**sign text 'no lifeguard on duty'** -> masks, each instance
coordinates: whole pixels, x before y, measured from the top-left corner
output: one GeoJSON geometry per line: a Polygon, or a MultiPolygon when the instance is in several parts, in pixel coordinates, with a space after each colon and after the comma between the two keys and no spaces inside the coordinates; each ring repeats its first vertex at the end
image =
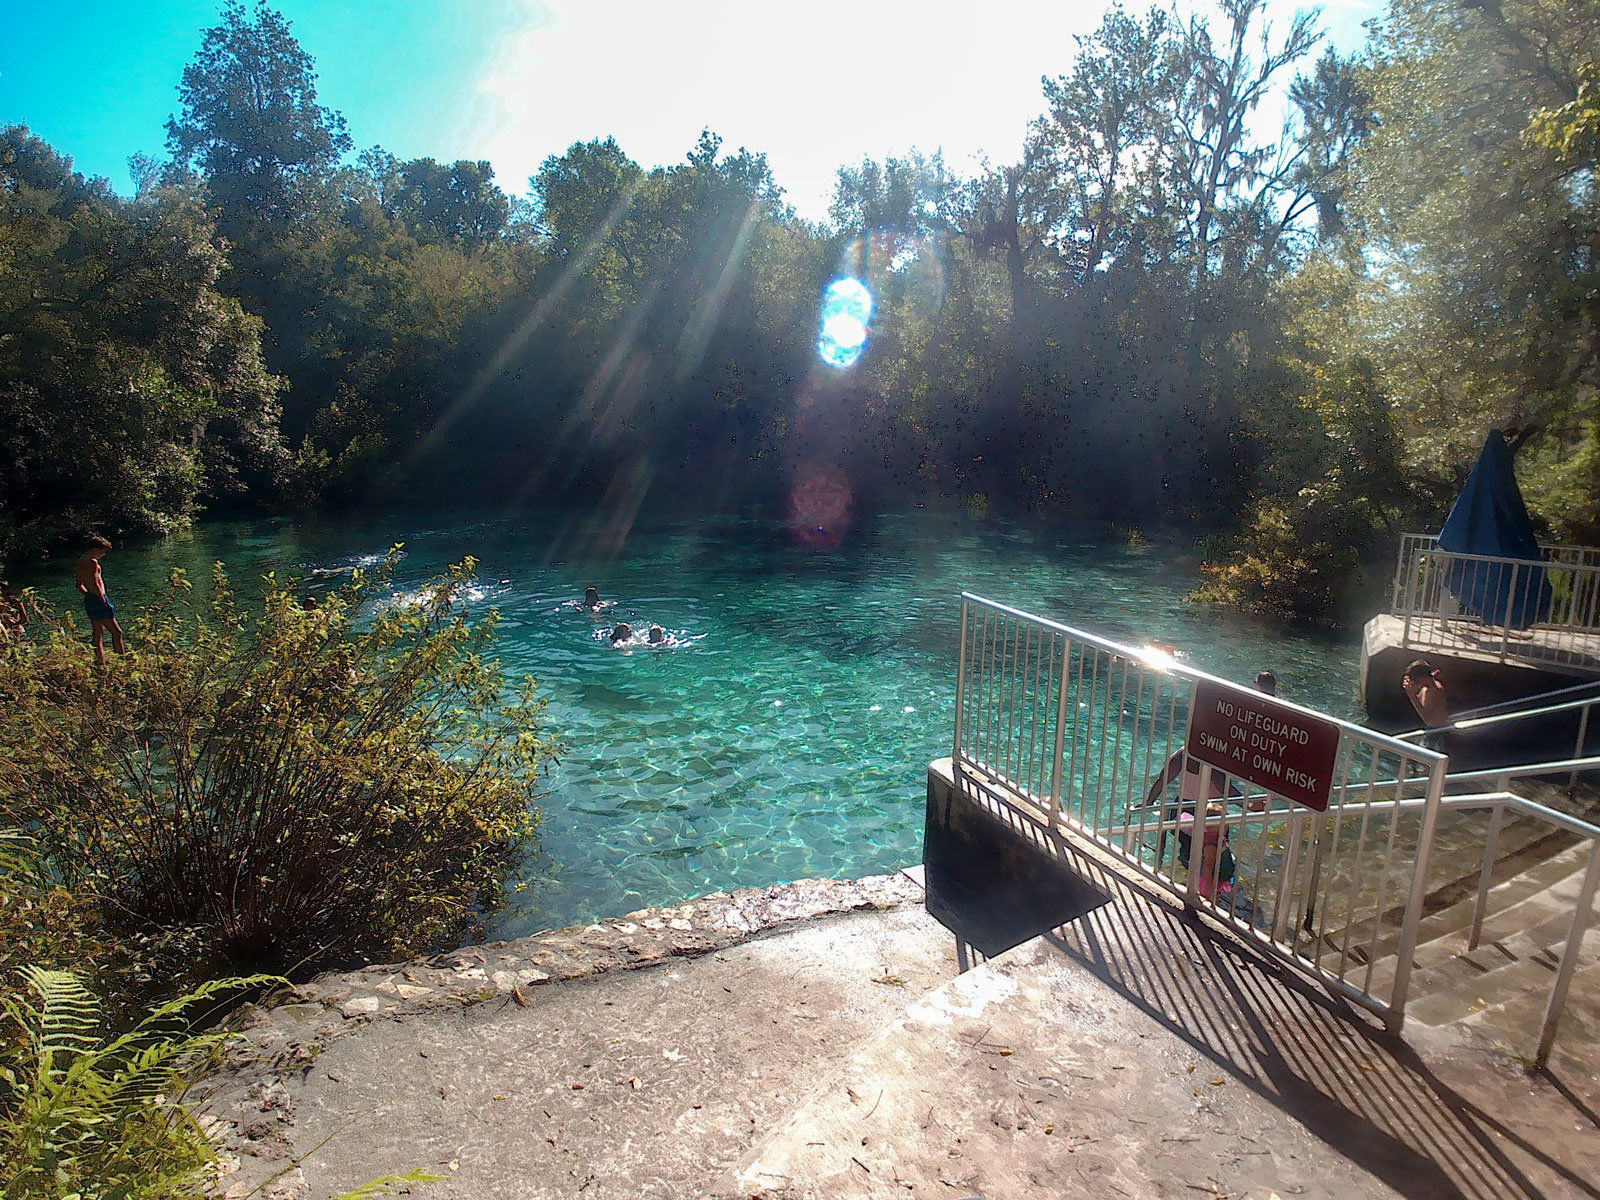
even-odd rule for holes
{"type": "Polygon", "coordinates": [[[1326,811],[1340,735],[1338,724],[1280,703],[1271,696],[1201,681],[1196,684],[1186,746],[1189,755],[1309,808],[1326,811]]]}

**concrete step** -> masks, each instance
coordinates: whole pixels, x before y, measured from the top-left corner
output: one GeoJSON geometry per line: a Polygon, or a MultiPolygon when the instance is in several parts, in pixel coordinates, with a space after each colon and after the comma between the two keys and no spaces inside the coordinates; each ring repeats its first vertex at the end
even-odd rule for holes
{"type": "MultiPolygon", "coordinates": [[[[1466,929],[1417,944],[1409,993],[1414,1000],[1408,1011],[1427,1023],[1438,1024],[1424,1014],[1443,1011],[1457,1016],[1474,1010],[1484,988],[1499,987],[1498,981],[1487,978],[1519,962],[1534,961],[1554,972],[1565,942],[1582,878],[1580,869],[1485,920],[1479,946],[1469,950],[1466,929]]],[[[1392,954],[1373,964],[1371,989],[1376,995],[1385,993],[1392,982],[1397,961],[1392,954]]],[[[1600,961],[1600,919],[1593,915],[1580,950],[1580,961],[1600,961]]]]}
{"type": "MultiPolygon", "coordinates": [[[[1589,962],[1575,972],[1558,1026],[1552,1057],[1552,1065],[1592,1074],[1595,1065],[1582,1047],[1591,1047],[1600,1041],[1600,962],[1589,962]]],[[[1496,1004],[1486,1005],[1463,1016],[1457,1024],[1458,1029],[1479,1032],[1490,1043],[1513,1055],[1530,1058],[1536,1050],[1549,997],[1547,988],[1527,992],[1496,1004]]]]}
{"type": "MultiPolygon", "coordinates": [[[[1526,934],[1542,945],[1552,947],[1563,944],[1569,932],[1572,914],[1578,898],[1587,862],[1587,847],[1576,847],[1582,853],[1577,866],[1569,875],[1514,905],[1485,918],[1481,940],[1490,941],[1518,933],[1526,934]]],[[[1597,925],[1596,914],[1600,914],[1600,890],[1591,905],[1590,929],[1597,925]]]]}
{"type": "MultiPolygon", "coordinates": [[[[1530,993],[1548,994],[1556,973],[1555,964],[1524,939],[1511,939],[1514,948],[1505,948],[1504,943],[1479,948],[1479,953],[1504,954],[1506,959],[1499,965],[1474,977],[1466,974],[1471,968],[1459,967],[1453,986],[1430,989],[1425,978],[1416,978],[1407,1009],[1408,1017],[1426,1025],[1438,1025],[1457,1020],[1473,1012],[1510,1002],[1530,993]]],[[[1462,956],[1456,963],[1472,961],[1462,956]]]]}
{"type": "MultiPolygon", "coordinates": [[[[1485,904],[1486,922],[1570,880],[1586,866],[1588,850],[1586,844],[1566,848],[1493,885],[1485,904]]],[[[1461,883],[1455,888],[1466,895],[1424,916],[1418,924],[1418,948],[1469,931],[1476,902],[1475,863],[1470,877],[1464,872],[1456,877],[1461,883]]],[[[1370,920],[1357,924],[1351,935],[1350,955],[1358,962],[1368,955],[1376,961],[1393,955],[1400,939],[1399,912],[1393,912],[1394,923],[1384,922],[1374,942],[1370,920]]],[[[1338,953],[1343,929],[1326,934],[1324,953],[1338,953]]],[[[1532,913],[1511,919],[1511,930],[1532,913]]],[[[1499,932],[1510,932],[1503,924],[1495,926],[1499,932]]],[[[1567,912],[1571,911],[1571,898],[1567,899],[1567,912]]],[[[1531,922],[1547,919],[1548,913],[1531,922]]],[[[1572,896],[1576,895],[1576,884],[1572,884],[1572,896]]]]}

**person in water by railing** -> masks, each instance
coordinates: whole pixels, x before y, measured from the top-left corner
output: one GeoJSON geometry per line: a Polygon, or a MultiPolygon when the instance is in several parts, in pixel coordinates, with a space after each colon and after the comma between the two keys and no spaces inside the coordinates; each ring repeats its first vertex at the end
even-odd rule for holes
{"type": "MultiPolygon", "coordinates": [[[[1242,802],[1242,793],[1228,781],[1227,772],[1212,767],[1205,805],[1199,887],[1202,897],[1213,900],[1230,892],[1237,867],[1224,830],[1227,802],[1242,802]]],[[[1173,780],[1181,776],[1178,801],[1166,807],[1163,820],[1178,822],[1178,864],[1186,870],[1189,865],[1196,811],[1200,805],[1200,780],[1203,764],[1181,748],[1172,754],[1163,770],[1153,782],[1147,794],[1146,807],[1160,807],[1163,793],[1173,780]]],[[[1244,806],[1253,812],[1265,811],[1265,798],[1254,797],[1244,806]]],[[[1166,834],[1163,830],[1157,852],[1158,867],[1165,855],[1166,834]]]]}
{"type": "MultiPolygon", "coordinates": [[[[1402,688],[1423,724],[1431,730],[1439,730],[1449,725],[1451,721],[1445,687],[1439,670],[1428,661],[1419,659],[1407,665],[1402,678],[1402,688]]],[[[1422,744],[1436,748],[1440,735],[1433,734],[1423,737],[1422,744]]]]}

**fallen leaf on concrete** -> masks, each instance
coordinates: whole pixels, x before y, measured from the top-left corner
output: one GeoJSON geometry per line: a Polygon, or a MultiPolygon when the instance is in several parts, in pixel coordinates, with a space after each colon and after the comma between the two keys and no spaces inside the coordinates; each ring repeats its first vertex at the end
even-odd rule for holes
{"type": "Polygon", "coordinates": [[[519,986],[513,988],[511,994],[514,1001],[520,1006],[525,1008],[528,1007],[528,1003],[519,986]]]}
{"type": "Polygon", "coordinates": [[[585,1084],[578,1082],[571,1083],[571,1090],[584,1090],[585,1084]]]}
{"type": "Polygon", "coordinates": [[[637,1090],[642,1089],[642,1082],[636,1077],[630,1077],[628,1082],[632,1089],[637,1090]]]}
{"type": "Polygon", "coordinates": [[[899,975],[887,974],[880,977],[874,977],[872,981],[879,984],[894,986],[905,986],[907,981],[899,975]]]}

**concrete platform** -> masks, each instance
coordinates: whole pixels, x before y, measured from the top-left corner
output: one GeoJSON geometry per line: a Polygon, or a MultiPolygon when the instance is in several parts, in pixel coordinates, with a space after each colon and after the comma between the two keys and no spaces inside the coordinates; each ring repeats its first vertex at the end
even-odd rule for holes
{"type": "Polygon", "coordinates": [[[1440,667],[1454,712],[1600,680],[1600,635],[1577,635],[1577,661],[1551,662],[1548,652],[1558,638],[1563,647],[1574,641],[1574,635],[1532,630],[1526,642],[1514,642],[1504,662],[1497,641],[1492,649],[1471,634],[1474,627],[1466,623],[1413,618],[1408,640],[1404,618],[1386,614],[1373,617],[1364,628],[1358,687],[1373,728],[1391,730],[1416,728],[1418,719],[1400,687],[1406,665],[1422,657],[1440,667]]]}
{"type": "Polygon", "coordinates": [[[1221,934],[1118,884],[1085,859],[1084,876],[1105,902],[989,961],[913,905],[793,923],[744,945],[505,995],[375,1019],[260,1076],[238,1067],[273,1155],[246,1159],[225,1183],[235,1196],[281,1171],[257,1196],[323,1197],[390,1171],[422,1166],[443,1179],[411,1193],[434,1200],[570,1197],[936,1197],[940,1200],[1031,1200],[1059,1196],[1600,1198],[1600,1087],[1591,1073],[1534,1078],[1467,1041],[1400,1042],[1221,934]]]}
{"type": "Polygon", "coordinates": [[[1595,1078],[1529,1079],[1513,1064],[1452,1038],[1402,1041],[1221,934],[1102,877],[1113,899],[1068,925],[990,960],[918,1002],[861,1050],[712,1190],[715,1196],[780,1200],[841,1200],[845,1197],[1225,1196],[1234,1197],[1595,1197],[1600,1171],[1595,1078]]]}

